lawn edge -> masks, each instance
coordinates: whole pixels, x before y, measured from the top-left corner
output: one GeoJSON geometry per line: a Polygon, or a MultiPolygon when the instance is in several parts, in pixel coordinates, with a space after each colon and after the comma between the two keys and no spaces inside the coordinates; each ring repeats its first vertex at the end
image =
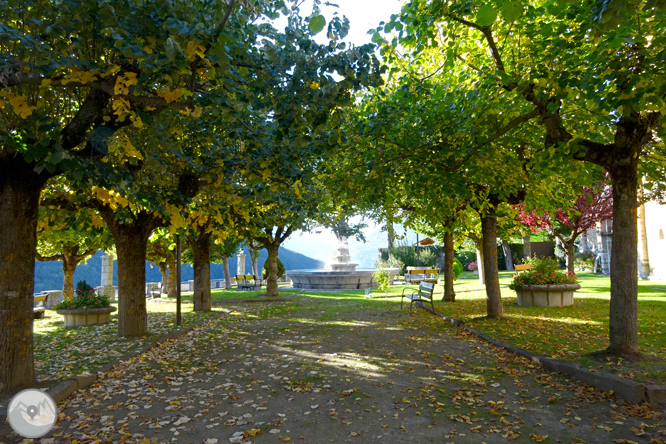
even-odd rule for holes
{"type": "Polygon", "coordinates": [[[238,303],[249,303],[272,302],[285,302],[294,297],[306,291],[304,289],[300,291],[286,296],[281,298],[272,298],[252,299],[250,300],[246,299],[219,301],[213,301],[212,304],[215,305],[240,304],[238,303]]]}
{"type": "Polygon", "coordinates": [[[593,371],[582,365],[541,355],[501,341],[466,325],[463,319],[451,318],[440,313],[435,310],[434,314],[456,327],[460,328],[484,341],[518,355],[522,356],[552,372],[566,375],[576,380],[594,387],[605,392],[613,394],[619,398],[634,403],[645,402],[662,405],[666,404],[666,385],[646,384],[623,378],[613,374],[601,371],[593,371]]]}

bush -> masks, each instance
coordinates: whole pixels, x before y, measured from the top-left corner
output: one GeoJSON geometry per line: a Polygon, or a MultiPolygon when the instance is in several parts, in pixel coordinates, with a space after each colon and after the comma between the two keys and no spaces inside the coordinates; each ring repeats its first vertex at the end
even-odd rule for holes
{"type": "MultiPolygon", "coordinates": [[[[393,248],[391,251],[390,256],[396,260],[400,265],[400,274],[404,274],[407,266],[417,266],[418,262],[415,246],[403,244],[393,248]]],[[[420,266],[429,267],[436,267],[438,254],[441,250],[441,247],[427,246],[419,247],[420,253],[420,266]]]]}
{"type": "Polygon", "coordinates": [[[467,269],[470,262],[475,262],[477,258],[475,251],[467,250],[457,250],[454,257],[458,258],[462,265],[464,270],[467,269]]]}
{"type": "Polygon", "coordinates": [[[437,268],[437,256],[435,252],[430,248],[426,249],[420,247],[420,262],[421,266],[429,267],[433,267],[437,268]]]}
{"type": "Polygon", "coordinates": [[[575,256],[574,263],[575,267],[581,270],[594,270],[594,264],[596,256],[592,251],[588,250],[588,251],[581,253],[576,253],[575,256]]]}
{"type": "MultiPolygon", "coordinates": [[[[285,274],[285,268],[283,264],[279,258],[276,258],[278,273],[278,279],[283,277],[285,274]]],[[[266,261],[263,266],[261,275],[263,280],[266,280],[268,275],[267,264],[268,266],[268,261],[266,261]]]]}
{"type": "Polygon", "coordinates": [[[389,288],[392,283],[390,274],[384,267],[382,262],[378,261],[375,265],[376,269],[373,275],[374,280],[376,281],[380,290],[387,292],[389,288]]]}
{"type": "Polygon", "coordinates": [[[509,286],[510,289],[515,290],[527,285],[543,285],[572,284],[577,283],[577,276],[573,273],[559,270],[559,264],[557,259],[553,258],[529,258],[525,262],[531,264],[533,268],[515,276],[509,286]]]}
{"type": "Polygon", "coordinates": [[[55,309],[88,309],[109,307],[111,304],[107,296],[103,296],[96,294],[95,289],[84,281],[79,281],[76,286],[75,294],[74,298],[64,300],[55,306],[55,309]]]}
{"type": "Polygon", "coordinates": [[[454,279],[458,280],[456,279],[461,275],[463,271],[463,267],[462,263],[458,259],[454,257],[453,262],[453,269],[454,279]]]}
{"type": "Polygon", "coordinates": [[[383,255],[382,258],[375,263],[375,268],[397,268],[402,270],[404,266],[404,265],[401,261],[394,257],[392,256],[386,258],[388,259],[383,259],[383,255]]]}

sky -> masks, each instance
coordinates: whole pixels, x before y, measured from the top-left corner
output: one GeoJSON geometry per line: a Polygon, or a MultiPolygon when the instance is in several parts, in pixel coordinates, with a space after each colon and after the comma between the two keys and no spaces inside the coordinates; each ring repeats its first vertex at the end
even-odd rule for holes
{"type": "MultiPolygon", "coordinates": [[[[391,15],[399,13],[401,7],[405,2],[401,0],[332,0],[328,2],[338,5],[338,8],[322,5],[321,10],[328,22],[336,12],[347,17],[350,22],[350,31],[345,40],[358,46],[371,42],[371,36],[368,31],[377,27],[381,21],[387,22],[391,15]]],[[[323,230],[319,233],[295,232],[283,243],[284,247],[319,260],[329,263],[337,246],[337,242],[331,230],[323,230]]],[[[380,227],[367,220],[369,227],[364,231],[368,238],[372,237],[374,241],[365,245],[376,244],[379,237],[386,239],[385,233],[379,234],[380,227]]],[[[354,250],[360,251],[364,246],[354,241],[349,241],[351,260],[355,261],[354,250]]],[[[360,266],[365,268],[373,266],[365,253],[366,259],[357,261],[361,262],[360,266]]],[[[307,16],[311,11],[311,6],[303,5],[302,10],[303,14],[307,16]]],[[[325,38],[324,31],[318,35],[318,39],[325,38]]],[[[386,247],[387,241],[381,246],[386,247]]]]}
{"type": "MultiPolygon", "coordinates": [[[[335,12],[348,18],[350,22],[350,31],[345,40],[353,43],[358,46],[371,42],[371,35],[367,33],[368,30],[376,28],[381,21],[387,22],[391,15],[399,13],[401,6],[406,2],[403,0],[330,0],[328,3],[337,5],[337,7],[322,5],[321,10],[322,14],[327,18],[327,23],[333,16],[335,12]]],[[[311,11],[311,6],[303,5],[302,10],[304,15],[309,15],[311,11]]],[[[324,36],[324,31],[320,35],[324,36]]]]}

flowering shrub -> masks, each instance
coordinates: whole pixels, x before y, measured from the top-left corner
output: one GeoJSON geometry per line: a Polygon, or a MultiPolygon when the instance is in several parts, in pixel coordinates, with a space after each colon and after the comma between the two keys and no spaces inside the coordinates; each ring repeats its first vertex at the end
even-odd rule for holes
{"type": "Polygon", "coordinates": [[[525,262],[530,263],[533,268],[515,276],[509,286],[510,289],[515,290],[522,288],[523,286],[538,285],[548,285],[571,284],[576,284],[578,279],[574,272],[566,272],[563,270],[559,270],[559,265],[556,259],[552,258],[533,258],[525,262]]]}
{"type": "Polygon", "coordinates": [[[473,261],[468,264],[468,269],[469,271],[473,271],[477,270],[477,263],[474,261],[473,261]]]}
{"type": "Polygon", "coordinates": [[[84,281],[77,282],[77,288],[73,299],[66,299],[56,305],[55,309],[88,309],[109,307],[111,304],[107,296],[98,295],[92,287],[84,281]]]}

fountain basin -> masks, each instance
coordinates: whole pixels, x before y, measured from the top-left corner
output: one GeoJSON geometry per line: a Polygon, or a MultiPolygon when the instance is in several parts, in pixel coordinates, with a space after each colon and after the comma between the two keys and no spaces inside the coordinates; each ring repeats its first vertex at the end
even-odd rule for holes
{"type": "MultiPolygon", "coordinates": [[[[373,274],[377,269],[358,269],[354,271],[337,271],[322,269],[308,269],[304,270],[291,270],[286,272],[287,276],[291,279],[294,288],[304,289],[325,290],[346,290],[365,289],[379,285],[373,278],[373,274]]],[[[387,269],[393,280],[400,270],[396,268],[387,269]]]]}

